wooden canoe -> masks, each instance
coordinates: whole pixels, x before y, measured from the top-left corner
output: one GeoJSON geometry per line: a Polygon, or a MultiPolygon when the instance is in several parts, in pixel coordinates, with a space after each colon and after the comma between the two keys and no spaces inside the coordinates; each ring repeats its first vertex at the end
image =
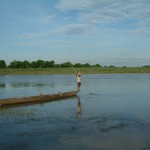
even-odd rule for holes
{"type": "Polygon", "coordinates": [[[78,91],[68,91],[70,92],[61,93],[61,92],[54,94],[46,95],[40,94],[39,96],[35,96],[20,98],[14,98],[4,99],[0,99],[0,106],[5,106],[21,104],[26,104],[33,103],[31,104],[36,103],[40,103],[52,101],[63,99],[71,97],[76,96],[76,93],[77,95],[78,91]]]}

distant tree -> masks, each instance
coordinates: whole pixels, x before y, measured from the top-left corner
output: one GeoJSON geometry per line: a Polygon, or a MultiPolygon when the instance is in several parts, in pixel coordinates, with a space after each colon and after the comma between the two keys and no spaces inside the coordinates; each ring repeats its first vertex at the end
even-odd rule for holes
{"type": "Polygon", "coordinates": [[[77,63],[73,66],[76,67],[81,67],[83,66],[79,63],[77,63]]]}
{"type": "Polygon", "coordinates": [[[36,60],[38,61],[34,61],[31,63],[31,67],[36,68],[50,68],[54,67],[55,61],[54,60],[50,61],[36,60]]]}
{"type": "Polygon", "coordinates": [[[26,60],[24,62],[23,60],[21,67],[24,68],[30,68],[30,62],[26,60]]]}
{"type": "Polygon", "coordinates": [[[50,68],[54,67],[55,63],[55,61],[53,60],[51,61],[47,61],[47,67],[52,67],[50,68]]]}
{"type": "Polygon", "coordinates": [[[86,64],[82,64],[82,67],[91,67],[89,63],[84,63],[86,64]]]}
{"type": "Polygon", "coordinates": [[[9,68],[15,68],[16,67],[15,64],[16,61],[15,60],[11,62],[10,61],[9,68]]]}
{"type": "MultiPolygon", "coordinates": [[[[64,68],[62,67],[66,68],[74,66],[75,67],[103,67],[99,64],[91,65],[88,63],[83,64],[79,63],[73,64],[71,62],[67,62],[59,64],[55,64],[55,61],[53,60],[49,61],[45,61],[40,59],[35,61],[30,62],[26,60],[22,61],[17,61],[15,60],[9,63],[11,64],[7,67],[14,68],[54,68],[52,67],[58,68],[62,68],[60,67],[64,68]]],[[[0,60],[0,68],[6,68],[7,66],[4,60],[0,60]]],[[[103,66],[106,67],[114,68],[116,66],[111,65],[109,66],[103,66]]],[[[150,67],[150,66],[146,65],[148,66],[142,66],[145,67],[150,67]]],[[[127,66],[123,66],[124,69],[127,66]]]]}
{"type": "Polygon", "coordinates": [[[36,61],[32,61],[30,64],[30,67],[33,68],[37,68],[37,64],[36,61]]]}
{"type": "Polygon", "coordinates": [[[55,63],[54,68],[61,68],[61,64],[56,64],[55,63]]]}
{"type": "Polygon", "coordinates": [[[49,61],[45,61],[44,64],[43,68],[44,67],[45,68],[49,68],[49,65],[50,67],[49,61]]]}
{"type": "Polygon", "coordinates": [[[45,68],[45,61],[41,60],[37,60],[36,62],[37,68],[45,68]]]}
{"type": "Polygon", "coordinates": [[[127,68],[127,66],[123,66],[122,68],[127,68]]]}
{"type": "Polygon", "coordinates": [[[149,68],[150,66],[150,65],[146,65],[142,67],[146,68],[149,68]]]}
{"type": "Polygon", "coordinates": [[[92,66],[94,67],[103,67],[99,64],[95,64],[95,65],[92,66]]]}
{"type": "Polygon", "coordinates": [[[5,68],[7,68],[6,62],[4,60],[0,60],[0,69],[5,68]]]}
{"type": "Polygon", "coordinates": [[[9,67],[12,68],[22,68],[22,62],[21,61],[17,61],[15,60],[11,62],[10,63],[9,67]]]}
{"type": "Polygon", "coordinates": [[[65,62],[67,63],[62,63],[61,66],[62,67],[66,68],[71,67],[72,64],[69,62],[65,62]]]}
{"type": "Polygon", "coordinates": [[[116,66],[111,65],[108,67],[113,68],[116,66]]]}

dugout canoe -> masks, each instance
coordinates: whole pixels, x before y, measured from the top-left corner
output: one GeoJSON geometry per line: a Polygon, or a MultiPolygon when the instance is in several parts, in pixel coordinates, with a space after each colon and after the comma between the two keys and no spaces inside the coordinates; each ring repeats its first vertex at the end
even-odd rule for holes
{"type": "Polygon", "coordinates": [[[47,95],[41,94],[38,96],[25,97],[21,98],[14,98],[4,99],[0,99],[0,106],[7,106],[21,104],[40,103],[46,102],[59,100],[71,97],[76,96],[76,94],[79,92],[77,91],[71,91],[62,93],[61,92],[54,94],[47,95]]]}

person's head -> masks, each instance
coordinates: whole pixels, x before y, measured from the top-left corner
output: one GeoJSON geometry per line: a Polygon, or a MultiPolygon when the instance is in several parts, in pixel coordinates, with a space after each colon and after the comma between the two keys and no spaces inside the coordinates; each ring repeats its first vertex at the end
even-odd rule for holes
{"type": "Polygon", "coordinates": [[[81,73],[79,71],[78,76],[81,76],[81,73]]]}

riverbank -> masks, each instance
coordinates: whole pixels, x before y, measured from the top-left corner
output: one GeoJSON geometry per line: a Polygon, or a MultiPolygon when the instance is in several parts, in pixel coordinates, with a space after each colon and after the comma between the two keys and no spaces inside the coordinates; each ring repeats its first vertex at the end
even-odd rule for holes
{"type": "MultiPolygon", "coordinates": [[[[150,73],[150,67],[88,67],[90,68],[87,67],[83,68],[76,68],[76,70],[81,72],[83,74],[116,74],[137,73],[150,73]]],[[[43,74],[73,74],[76,72],[72,69],[74,68],[36,68],[20,69],[12,69],[8,68],[10,69],[0,69],[0,75],[26,75],[43,74]]]]}

